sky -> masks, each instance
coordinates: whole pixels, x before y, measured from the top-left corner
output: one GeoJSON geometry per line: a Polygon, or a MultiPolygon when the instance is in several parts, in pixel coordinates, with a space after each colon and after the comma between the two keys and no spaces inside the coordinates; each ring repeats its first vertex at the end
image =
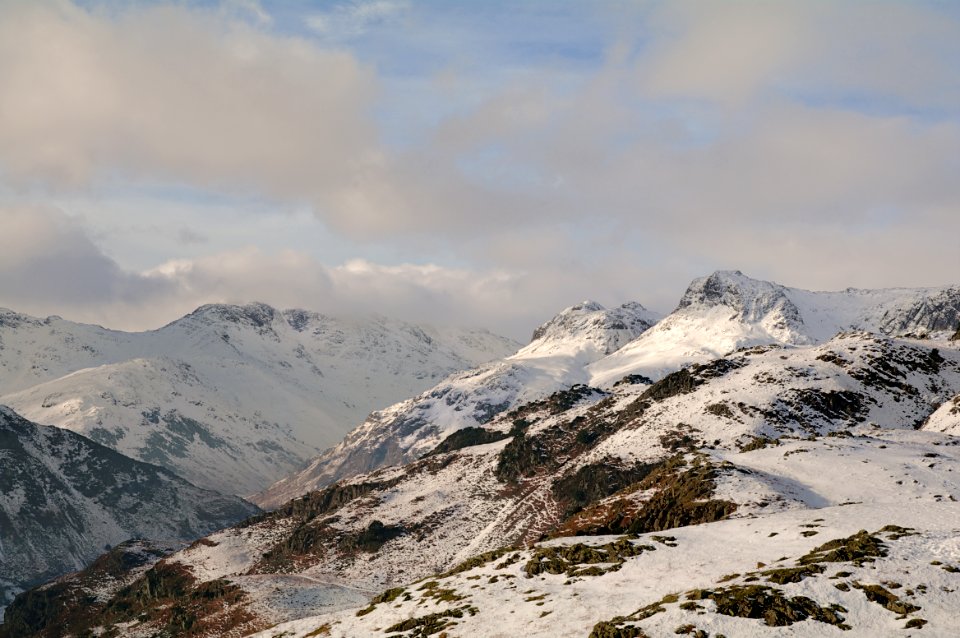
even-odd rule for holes
{"type": "Polygon", "coordinates": [[[665,313],[673,309],[691,279],[722,268],[811,290],[960,284],[960,2],[805,1],[333,0],[310,2],[218,1],[2,0],[0,4],[0,306],[40,316],[52,314],[127,330],[156,328],[205,303],[258,301],[340,315],[376,313],[411,321],[484,327],[520,340],[561,309],[588,298],[612,307],[631,300],[665,313]]]}

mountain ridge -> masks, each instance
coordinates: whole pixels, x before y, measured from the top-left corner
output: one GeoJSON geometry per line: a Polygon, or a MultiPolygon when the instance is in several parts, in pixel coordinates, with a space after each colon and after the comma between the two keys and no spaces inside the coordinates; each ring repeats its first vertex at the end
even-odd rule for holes
{"type": "Polygon", "coordinates": [[[137,333],[121,332],[55,318],[39,319],[16,313],[0,314],[0,403],[9,404],[30,419],[73,429],[132,457],[159,463],[200,485],[224,492],[250,494],[295,470],[322,449],[337,442],[349,427],[372,411],[418,392],[450,373],[512,352],[518,344],[483,330],[426,327],[379,317],[341,319],[303,310],[277,310],[263,303],[245,305],[209,304],[156,330],[137,333]]]}
{"type": "Polygon", "coordinates": [[[481,368],[458,373],[418,397],[379,411],[352,431],[344,441],[315,458],[302,471],[251,497],[267,508],[351,474],[369,471],[383,465],[412,460],[435,446],[450,431],[482,425],[483,418],[471,418],[476,406],[485,406],[484,419],[524,401],[539,399],[558,389],[578,383],[606,389],[628,377],[650,383],[690,364],[707,362],[744,347],[772,344],[795,346],[819,344],[841,331],[865,327],[879,333],[943,332],[960,314],[960,286],[866,290],[849,289],[839,292],[811,292],[750,278],[739,271],[719,271],[691,282],[673,313],[662,318],[638,305],[628,304],[609,310],[589,300],[565,309],[533,331],[535,339],[513,356],[481,368]],[[552,371],[554,382],[536,387],[521,366],[527,358],[559,358],[552,371]]]}
{"type": "MultiPolygon", "coordinates": [[[[226,635],[244,635],[259,629],[263,636],[306,636],[323,628],[333,636],[415,634],[422,623],[442,623],[450,635],[496,635],[495,609],[516,615],[532,635],[587,634],[594,625],[613,622],[667,595],[730,583],[729,587],[771,586],[770,595],[794,596],[790,578],[818,578],[793,563],[828,541],[842,543],[863,525],[897,560],[883,578],[905,584],[896,593],[924,611],[902,615],[931,622],[930,635],[943,635],[955,597],[917,590],[913,570],[926,582],[943,583],[944,571],[926,564],[938,560],[953,568],[949,557],[952,501],[960,498],[960,455],[954,435],[924,429],[930,414],[960,392],[960,351],[947,340],[897,338],[851,331],[817,345],[750,347],[705,364],[693,364],[650,384],[632,379],[603,391],[578,385],[500,413],[479,428],[491,436],[458,442],[440,453],[344,480],[217,533],[162,560],[132,581],[132,589],[173,570],[187,569],[191,578],[184,595],[197,595],[222,579],[230,584],[232,601],[219,611],[194,610],[190,619],[199,635],[218,635],[228,609],[243,620],[226,635]],[[698,572],[659,582],[680,557],[672,548],[700,543],[698,572]],[[751,549],[714,556],[731,532],[751,549]],[[621,586],[644,592],[641,598],[611,596],[607,588],[621,586]],[[365,609],[350,587],[378,594],[365,609]],[[551,611],[556,617],[540,623],[539,612],[551,611]],[[773,562],[768,575],[756,564],[773,562]]],[[[803,594],[847,609],[837,613],[865,636],[878,625],[887,627],[889,611],[868,602],[855,606],[853,582],[872,583],[870,566],[842,564],[854,597],[836,593],[826,571],[822,585],[803,594]]],[[[666,628],[640,615],[636,622],[664,637],[680,624],[706,622],[716,612],[664,603],[674,624],[666,628]]],[[[163,628],[165,599],[146,600],[142,620],[120,618],[130,636],[148,636],[163,628]]],[[[735,635],[774,635],[752,616],[725,630],[735,635]]],[[[127,599],[123,589],[103,594],[112,606],[127,599]]],[[[812,636],[822,628],[816,621],[797,627],[812,636]]]]}
{"type": "Polygon", "coordinates": [[[534,331],[532,341],[511,356],[476,369],[455,373],[426,393],[374,413],[336,446],[324,452],[300,472],[251,497],[265,508],[276,505],[310,489],[316,489],[339,478],[371,470],[382,465],[412,460],[427,452],[453,430],[480,426],[515,403],[537,399],[561,388],[585,381],[586,366],[606,355],[653,325],[660,317],[634,301],[609,310],[595,302],[585,302],[566,308],[534,331]]]}
{"type": "MultiPolygon", "coordinates": [[[[958,588],[948,586],[957,570],[955,501],[960,500],[960,447],[955,436],[960,392],[960,353],[948,327],[958,322],[957,288],[809,293],[723,271],[694,281],[678,310],[656,324],[641,317],[636,306],[632,325],[593,303],[576,304],[545,323],[536,340],[510,357],[447,377],[442,383],[369,419],[319,461],[333,464],[269,496],[306,493],[117,579],[108,587],[94,586],[84,573],[59,580],[49,603],[92,596],[93,609],[60,608],[77,630],[114,631],[143,638],[186,625],[196,636],[295,636],[417,635],[486,636],[522,631],[530,635],[665,636],[680,633],[774,636],[786,626],[799,636],[846,629],[864,637],[926,626],[923,634],[951,636],[958,588]]],[[[30,617],[32,592],[16,600],[8,612],[37,636],[54,638],[62,615],[30,617]]]]}

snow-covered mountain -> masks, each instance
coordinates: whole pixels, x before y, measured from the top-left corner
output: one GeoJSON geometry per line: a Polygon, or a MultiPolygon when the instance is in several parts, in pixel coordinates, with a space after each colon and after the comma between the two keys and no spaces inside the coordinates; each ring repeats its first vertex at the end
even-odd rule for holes
{"type": "Polygon", "coordinates": [[[0,405],[0,610],[17,592],[62,573],[83,568],[109,546],[134,537],[151,538],[166,541],[188,541],[257,513],[257,508],[237,497],[225,496],[196,487],[161,468],[133,460],[73,432],[50,426],[38,425],[21,418],[11,410],[0,405]]]}
{"type": "Polygon", "coordinates": [[[694,280],[683,296],[677,309],[650,331],[590,368],[590,385],[605,387],[630,373],[647,375],[654,380],[689,363],[710,360],[742,347],[772,343],[799,345],[821,343],[844,331],[861,330],[893,336],[945,335],[957,329],[957,317],[960,313],[960,286],[933,288],[863,290],[850,288],[839,292],[812,292],[750,278],[737,271],[718,271],[709,276],[694,280]]]}
{"type": "Polygon", "coordinates": [[[637,303],[629,303],[609,310],[596,302],[585,301],[566,309],[534,331],[531,342],[511,356],[465,372],[455,373],[423,394],[374,413],[335,447],[322,454],[301,471],[280,481],[252,499],[263,507],[274,507],[294,497],[330,483],[340,478],[366,472],[382,466],[414,460],[434,447],[453,431],[480,426],[512,406],[541,398],[557,390],[588,381],[587,366],[614,352],[652,326],[660,317],[637,303]]]}
{"type": "Polygon", "coordinates": [[[636,303],[609,310],[589,301],[567,309],[535,331],[533,341],[511,358],[456,374],[421,395],[375,413],[337,445],[311,462],[305,469],[251,498],[266,509],[341,478],[390,464],[410,461],[431,449],[453,430],[475,427],[497,413],[577,383],[605,389],[633,374],[633,381],[654,381],[691,363],[706,362],[747,346],[768,344],[807,345],[822,343],[842,331],[863,330],[879,334],[945,337],[956,326],[960,310],[960,287],[811,292],[750,278],[737,271],[720,271],[692,282],[675,311],[662,320],[636,303]]]}
{"type": "Polygon", "coordinates": [[[357,458],[374,467],[395,452],[403,463],[346,478],[201,540],[190,547],[116,575],[103,587],[88,571],[18,597],[7,613],[23,630],[0,629],[0,637],[74,635],[120,631],[133,638],[188,628],[193,636],[390,636],[589,636],[593,638],[689,635],[908,635],[953,636],[960,595],[955,575],[960,573],[960,440],[951,429],[960,388],[960,342],[949,339],[960,319],[956,289],[804,293],[727,272],[694,282],[677,311],[650,329],[635,305],[607,312],[589,303],[572,308],[539,330],[533,342],[513,357],[454,377],[396,409],[397,420],[369,421],[356,431],[368,437],[338,450],[382,454],[357,458]],[[637,335],[605,339],[624,324],[637,335]],[[522,374],[498,376],[519,358],[522,374]],[[637,323],[609,318],[610,313],[629,313],[637,323]],[[661,356],[642,358],[639,343],[661,356]]]}
{"type": "MultiPolygon", "coordinates": [[[[691,365],[649,384],[633,376],[604,390],[577,385],[499,414],[477,428],[486,434],[463,438],[455,432],[424,459],[345,480],[204,539],[102,595],[102,609],[122,610],[139,600],[130,613],[93,613],[82,628],[121,623],[128,636],[148,636],[168,628],[170,597],[141,595],[145,586],[178,576],[187,618],[198,635],[242,635],[262,629],[265,636],[431,635],[445,630],[449,636],[496,636],[520,626],[528,635],[590,635],[667,636],[686,624],[727,635],[773,635],[783,624],[812,637],[848,624],[857,636],[879,635],[926,620],[925,635],[951,635],[959,589],[950,585],[960,562],[955,530],[960,529],[960,446],[954,435],[925,430],[930,415],[960,392],[960,348],[945,339],[894,338],[862,331],[844,333],[820,344],[752,346],[707,363],[691,365]],[[217,605],[199,604],[211,590],[220,592],[217,605]],[[380,592],[366,608],[359,600],[380,592]]],[[[86,596],[82,580],[63,584],[70,596],[86,596]]],[[[9,613],[20,615],[26,602],[17,602],[9,613]]]]}
{"type": "Polygon", "coordinates": [[[52,318],[40,319],[0,310],[0,401],[32,420],[69,428],[132,457],[167,467],[195,484],[227,493],[250,494],[295,470],[324,448],[336,443],[374,408],[386,406],[432,385],[455,370],[469,368],[515,351],[516,343],[481,330],[439,329],[380,318],[337,318],[299,310],[278,311],[261,303],[242,306],[208,305],[160,329],[141,333],[124,333],[52,318]]]}

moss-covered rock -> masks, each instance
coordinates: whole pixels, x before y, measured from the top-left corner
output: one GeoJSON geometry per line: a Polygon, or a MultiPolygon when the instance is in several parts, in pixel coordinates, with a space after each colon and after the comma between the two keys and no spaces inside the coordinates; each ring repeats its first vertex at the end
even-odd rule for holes
{"type": "Polygon", "coordinates": [[[647,635],[638,627],[626,625],[620,626],[611,621],[601,621],[594,626],[588,638],[647,638],[647,635]]]}
{"type": "Polygon", "coordinates": [[[599,546],[590,546],[579,543],[567,546],[536,547],[523,570],[529,577],[545,573],[573,576],[599,575],[618,569],[627,558],[639,555],[646,551],[655,551],[655,547],[648,545],[638,545],[623,537],[614,542],[599,546]],[[598,565],[606,564],[610,565],[601,572],[581,569],[582,565],[598,565]]]}
{"type": "Polygon", "coordinates": [[[510,434],[478,427],[468,427],[453,432],[432,450],[423,456],[425,457],[455,451],[463,448],[492,443],[508,438],[510,434]]]}
{"type": "Polygon", "coordinates": [[[246,595],[240,587],[223,578],[208,581],[198,582],[185,565],[160,561],[130,585],[120,590],[107,604],[95,623],[110,626],[131,621],[148,622],[163,628],[159,635],[182,636],[206,636],[213,630],[211,623],[216,623],[217,631],[225,631],[246,625],[254,618],[241,604],[246,595]],[[214,618],[226,610],[225,614],[214,618]]]}
{"type": "Polygon", "coordinates": [[[499,454],[495,474],[500,481],[507,483],[517,483],[522,479],[557,470],[563,461],[577,456],[595,447],[605,438],[616,430],[619,426],[606,420],[599,409],[592,409],[585,414],[579,415],[568,421],[556,423],[534,433],[528,433],[528,427],[512,429],[513,438],[499,454]]]}
{"type": "Polygon", "coordinates": [[[742,453],[748,452],[769,447],[776,446],[780,444],[779,440],[769,438],[765,436],[750,436],[747,441],[738,445],[738,449],[742,453]]]}
{"type": "Polygon", "coordinates": [[[6,609],[3,622],[0,626],[0,637],[7,638],[58,636],[68,634],[80,635],[88,627],[92,626],[103,610],[104,602],[95,596],[90,589],[105,581],[124,578],[132,570],[146,565],[166,555],[170,551],[157,548],[145,541],[134,540],[117,545],[86,568],[72,577],[20,593],[6,609]]]}
{"type": "Polygon", "coordinates": [[[392,602],[407,592],[404,587],[397,587],[388,589],[373,598],[367,608],[362,609],[356,612],[357,617],[365,615],[373,611],[378,604],[392,602]]]}
{"type": "Polygon", "coordinates": [[[517,551],[514,547],[505,547],[489,551],[467,559],[450,570],[441,575],[440,577],[446,577],[465,572],[485,565],[491,562],[498,560],[507,554],[517,551]]]}
{"type": "Polygon", "coordinates": [[[544,437],[528,437],[520,431],[505,447],[499,454],[495,474],[500,481],[510,483],[515,482],[521,478],[532,476],[554,463],[545,444],[544,437]]]}
{"type": "Polygon", "coordinates": [[[766,577],[767,581],[782,585],[788,583],[794,583],[799,582],[808,577],[818,575],[826,571],[824,566],[817,564],[810,564],[797,567],[774,569],[760,572],[760,575],[766,577]]]}
{"type": "Polygon", "coordinates": [[[786,626],[809,619],[833,625],[843,629],[849,629],[841,614],[847,610],[837,605],[823,607],[811,599],[801,596],[789,597],[778,589],[760,585],[742,585],[710,590],[696,590],[687,597],[697,600],[709,599],[715,602],[717,614],[745,618],[761,619],[769,626],[786,626]]]}
{"type": "Polygon", "coordinates": [[[453,619],[462,618],[467,608],[457,608],[413,618],[402,621],[390,626],[383,631],[387,633],[399,633],[410,632],[410,638],[418,638],[433,635],[454,624],[453,619]]]}
{"type": "Polygon", "coordinates": [[[832,540],[817,547],[813,550],[800,558],[798,562],[802,565],[824,562],[849,562],[859,565],[887,555],[887,550],[882,540],[863,529],[849,537],[832,540]]]}
{"type": "Polygon", "coordinates": [[[402,476],[386,481],[372,481],[357,483],[345,483],[341,482],[292,500],[275,510],[249,518],[236,526],[241,529],[268,521],[294,519],[302,525],[310,522],[318,517],[332,513],[347,503],[363,497],[375,491],[387,490],[401,482],[402,476]]]}
{"type": "Polygon", "coordinates": [[[377,552],[384,544],[407,533],[407,529],[402,525],[386,525],[378,520],[374,520],[364,529],[357,533],[344,535],[338,543],[339,550],[348,553],[356,551],[371,553],[377,552]]]}
{"type": "Polygon", "coordinates": [[[705,413],[720,417],[733,420],[737,418],[735,414],[730,407],[730,406],[723,402],[719,402],[717,403],[709,404],[704,407],[704,411],[705,413]]]}
{"type": "Polygon", "coordinates": [[[898,614],[905,615],[918,611],[922,608],[912,604],[903,600],[898,596],[880,585],[872,584],[868,584],[854,583],[853,586],[863,592],[866,598],[870,601],[878,604],[888,610],[898,614]]]}
{"type": "Polygon", "coordinates": [[[611,458],[602,462],[589,464],[581,467],[575,472],[555,480],[552,485],[553,498],[562,506],[564,518],[568,517],[590,505],[597,502],[646,477],[657,466],[653,464],[638,464],[628,467],[623,467],[611,458]]]}
{"type": "Polygon", "coordinates": [[[621,491],[624,496],[587,508],[565,521],[554,534],[559,536],[609,534],[635,534],[661,531],[683,526],[717,521],[727,517],[736,509],[736,503],[713,499],[717,469],[701,456],[696,456],[692,462],[687,462],[685,455],[677,455],[658,465],[642,480],[621,491]],[[639,506],[631,496],[635,493],[653,491],[653,495],[639,506]]]}

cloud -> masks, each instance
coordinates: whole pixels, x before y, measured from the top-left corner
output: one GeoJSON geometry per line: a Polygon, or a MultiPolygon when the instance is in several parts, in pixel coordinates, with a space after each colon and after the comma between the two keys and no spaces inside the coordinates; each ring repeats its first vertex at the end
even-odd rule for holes
{"type": "MultiPolygon", "coordinates": [[[[572,44],[574,63],[510,21],[517,16],[487,10],[476,24],[463,6],[454,11],[456,27],[510,30],[476,35],[479,62],[437,63],[443,77],[385,77],[376,55],[349,38],[388,23],[394,47],[375,50],[381,56],[418,44],[418,55],[451,50],[416,39],[427,32],[440,40],[444,24],[419,24],[440,14],[400,2],[341,2],[312,22],[320,39],[296,38],[276,31],[258,3],[240,2],[209,10],[183,5],[132,6],[113,13],[62,2],[0,4],[0,179],[18,189],[18,201],[70,201],[70,194],[109,198],[114,184],[214,195],[225,209],[249,197],[264,211],[309,210],[334,240],[343,238],[363,260],[326,256],[296,234],[298,250],[277,250],[283,236],[272,231],[269,244],[251,226],[226,230],[224,214],[197,221],[168,212],[170,234],[191,247],[149,260],[150,270],[123,268],[105,254],[64,214],[21,206],[0,280],[0,301],[126,326],[145,326],[205,302],[262,300],[279,305],[311,307],[333,313],[374,311],[420,320],[483,324],[519,337],[560,308],[590,296],[610,305],[631,299],[668,312],[690,279],[723,266],[809,288],[941,284],[960,273],[960,255],[949,242],[960,233],[960,88],[955,63],[960,57],[960,21],[939,3],[650,2],[621,18],[621,3],[604,5],[619,28],[609,30],[604,61],[572,44]],[[423,117],[401,147],[384,141],[410,123],[394,111],[395,99],[423,117]],[[23,252],[34,234],[47,251],[23,252]],[[75,272],[89,273],[91,280],[69,285],[75,272]],[[483,67],[485,47],[489,53],[497,68],[483,67]]],[[[164,210],[182,203],[160,195],[148,215],[132,205],[130,231],[112,235],[130,246],[135,229],[163,226],[164,210]]]]}
{"type": "MultiPolygon", "coordinates": [[[[162,310],[167,321],[211,300],[238,304],[257,299],[279,307],[299,307],[335,315],[382,315],[419,323],[484,327],[524,342],[532,328],[581,298],[576,294],[593,288],[590,275],[573,274],[563,281],[544,271],[454,268],[431,264],[402,264],[386,265],[357,258],[335,266],[324,265],[302,252],[288,250],[271,254],[250,247],[196,259],[171,261],[143,274],[147,279],[165,281],[169,290],[148,304],[162,310]]],[[[147,327],[133,321],[126,326],[147,327]]]]}
{"type": "Polygon", "coordinates": [[[299,250],[265,251],[252,246],[167,262],[140,273],[122,269],[92,242],[82,225],[55,208],[0,208],[0,306],[40,316],[52,314],[122,329],[153,329],[206,303],[262,301],[281,308],[303,308],[341,316],[378,314],[419,323],[484,327],[525,342],[533,328],[563,308],[584,299],[595,299],[611,307],[632,299],[660,312],[672,311],[690,279],[721,267],[741,269],[750,275],[810,289],[858,287],[936,285],[950,283],[960,271],[960,257],[954,249],[956,232],[931,233],[926,225],[895,219],[890,227],[841,232],[818,226],[786,232],[777,224],[725,231],[719,226],[683,234],[684,252],[676,252],[677,243],[649,240],[612,228],[585,239],[555,229],[528,242],[509,236],[489,247],[499,265],[454,267],[431,263],[384,264],[358,258],[330,266],[299,250]],[[691,263],[689,254],[698,255],[698,262],[691,263]]]}
{"type": "Polygon", "coordinates": [[[264,9],[258,0],[221,0],[221,9],[228,15],[235,15],[252,18],[258,25],[268,25],[272,23],[273,19],[269,12],[264,9]]]}
{"type": "Polygon", "coordinates": [[[91,307],[100,304],[122,304],[137,305],[170,292],[169,282],[126,272],[97,248],[77,223],[59,210],[47,207],[19,207],[0,209],[0,223],[4,231],[0,234],[0,302],[16,309],[24,307],[45,307],[56,313],[56,308],[91,307]]]}
{"type": "Polygon", "coordinates": [[[682,1],[668,4],[661,10],[651,14],[651,30],[657,34],[639,65],[649,94],[658,97],[680,97],[690,99],[711,99],[732,105],[741,104],[786,66],[794,64],[803,57],[803,45],[810,40],[812,26],[808,8],[798,3],[785,2],[771,3],[745,2],[711,3],[682,1]]]}
{"type": "Polygon", "coordinates": [[[308,27],[319,34],[337,40],[355,37],[363,33],[373,25],[380,24],[402,15],[411,8],[411,3],[405,0],[355,0],[337,4],[324,13],[318,13],[308,16],[305,21],[308,27]]]}
{"type": "MultiPolygon", "coordinates": [[[[324,49],[313,41],[276,34],[231,18],[231,11],[205,11],[177,5],[135,6],[116,13],[83,9],[69,2],[0,4],[0,78],[5,90],[0,106],[0,174],[8,184],[25,191],[38,186],[63,193],[97,190],[112,183],[171,184],[236,196],[264,196],[286,204],[306,203],[333,228],[356,237],[382,237],[401,232],[428,232],[463,225],[482,227],[485,216],[505,209],[508,200],[522,203],[524,199],[471,182],[451,159],[426,148],[400,154],[384,146],[372,112],[381,88],[374,71],[343,50],[324,49]]],[[[340,5],[339,11],[361,22],[381,19],[403,9],[403,3],[380,2],[340,5]]]]}
{"type": "Polygon", "coordinates": [[[7,207],[0,210],[0,306],[36,315],[58,314],[73,320],[91,322],[122,329],[150,329],[184,315],[200,305],[213,302],[242,303],[258,300],[280,307],[304,308],[341,316],[379,314],[421,323],[488,327],[524,340],[531,326],[541,322],[566,303],[568,289],[557,286],[539,287],[537,278],[520,273],[449,268],[430,264],[383,265],[360,259],[331,267],[302,252],[287,249],[271,254],[251,246],[192,259],[171,260],[144,272],[125,271],[93,244],[82,225],[59,210],[48,207],[7,207]]]}
{"type": "MultiPolygon", "coordinates": [[[[133,7],[116,13],[81,9],[71,3],[14,3],[0,7],[0,76],[6,96],[0,103],[0,172],[21,189],[41,184],[61,189],[98,188],[110,181],[180,184],[221,194],[265,196],[283,205],[307,204],[332,230],[363,241],[431,235],[449,243],[459,237],[531,231],[549,223],[575,224],[589,215],[636,225],[702,221],[728,211],[741,221],[802,215],[814,219],[833,218],[839,210],[856,218],[878,207],[923,208],[956,200],[947,176],[957,150],[955,121],[896,112],[864,112],[850,106],[851,95],[870,94],[878,105],[909,104],[944,109],[960,92],[950,61],[960,54],[958,21],[921,6],[884,3],[867,6],[800,3],[657,3],[649,5],[638,41],[612,48],[605,66],[570,74],[551,67],[519,70],[492,88],[485,87],[473,106],[448,115],[421,138],[401,149],[387,146],[373,111],[390,109],[390,95],[373,68],[358,63],[353,54],[229,18],[238,6],[258,16],[258,3],[234,2],[218,12],[167,5],[133,7]]],[[[409,3],[383,0],[339,3],[322,15],[341,22],[344,32],[403,15],[409,3]]]]}
{"type": "Polygon", "coordinates": [[[168,5],[129,8],[117,14],[84,10],[68,2],[44,3],[13,2],[0,7],[0,77],[5,95],[0,104],[0,169],[8,182],[24,188],[38,183],[60,189],[88,188],[110,179],[188,184],[218,192],[250,192],[292,201],[309,200],[322,210],[367,164],[378,161],[376,126],[367,114],[378,89],[375,75],[346,52],[323,50],[303,39],[271,35],[218,12],[168,5]]]}
{"type": "Polygon", "coordinates": [[[186,227],[182,227],[177,232],[177,238],[180,243],[187,244],[204,244],[209,242],[209,236],[186,227]]]}
{"type": "Polygon", "coordinates": [[[662,4],[648,14],[648,37],[637,65],[645,89],[651,97],[712,100],[729,107],[741,107],[774,94],[832,102],[873,100],[924,109],[960,106],[960,85],[953,70],[960,55],[958,15],[935,3],[907,3],[883,0],[867,4],[850,2],[818,3],[790,0],[773,3],[742,0],[722,3],[684,0],[662,4]]]}

